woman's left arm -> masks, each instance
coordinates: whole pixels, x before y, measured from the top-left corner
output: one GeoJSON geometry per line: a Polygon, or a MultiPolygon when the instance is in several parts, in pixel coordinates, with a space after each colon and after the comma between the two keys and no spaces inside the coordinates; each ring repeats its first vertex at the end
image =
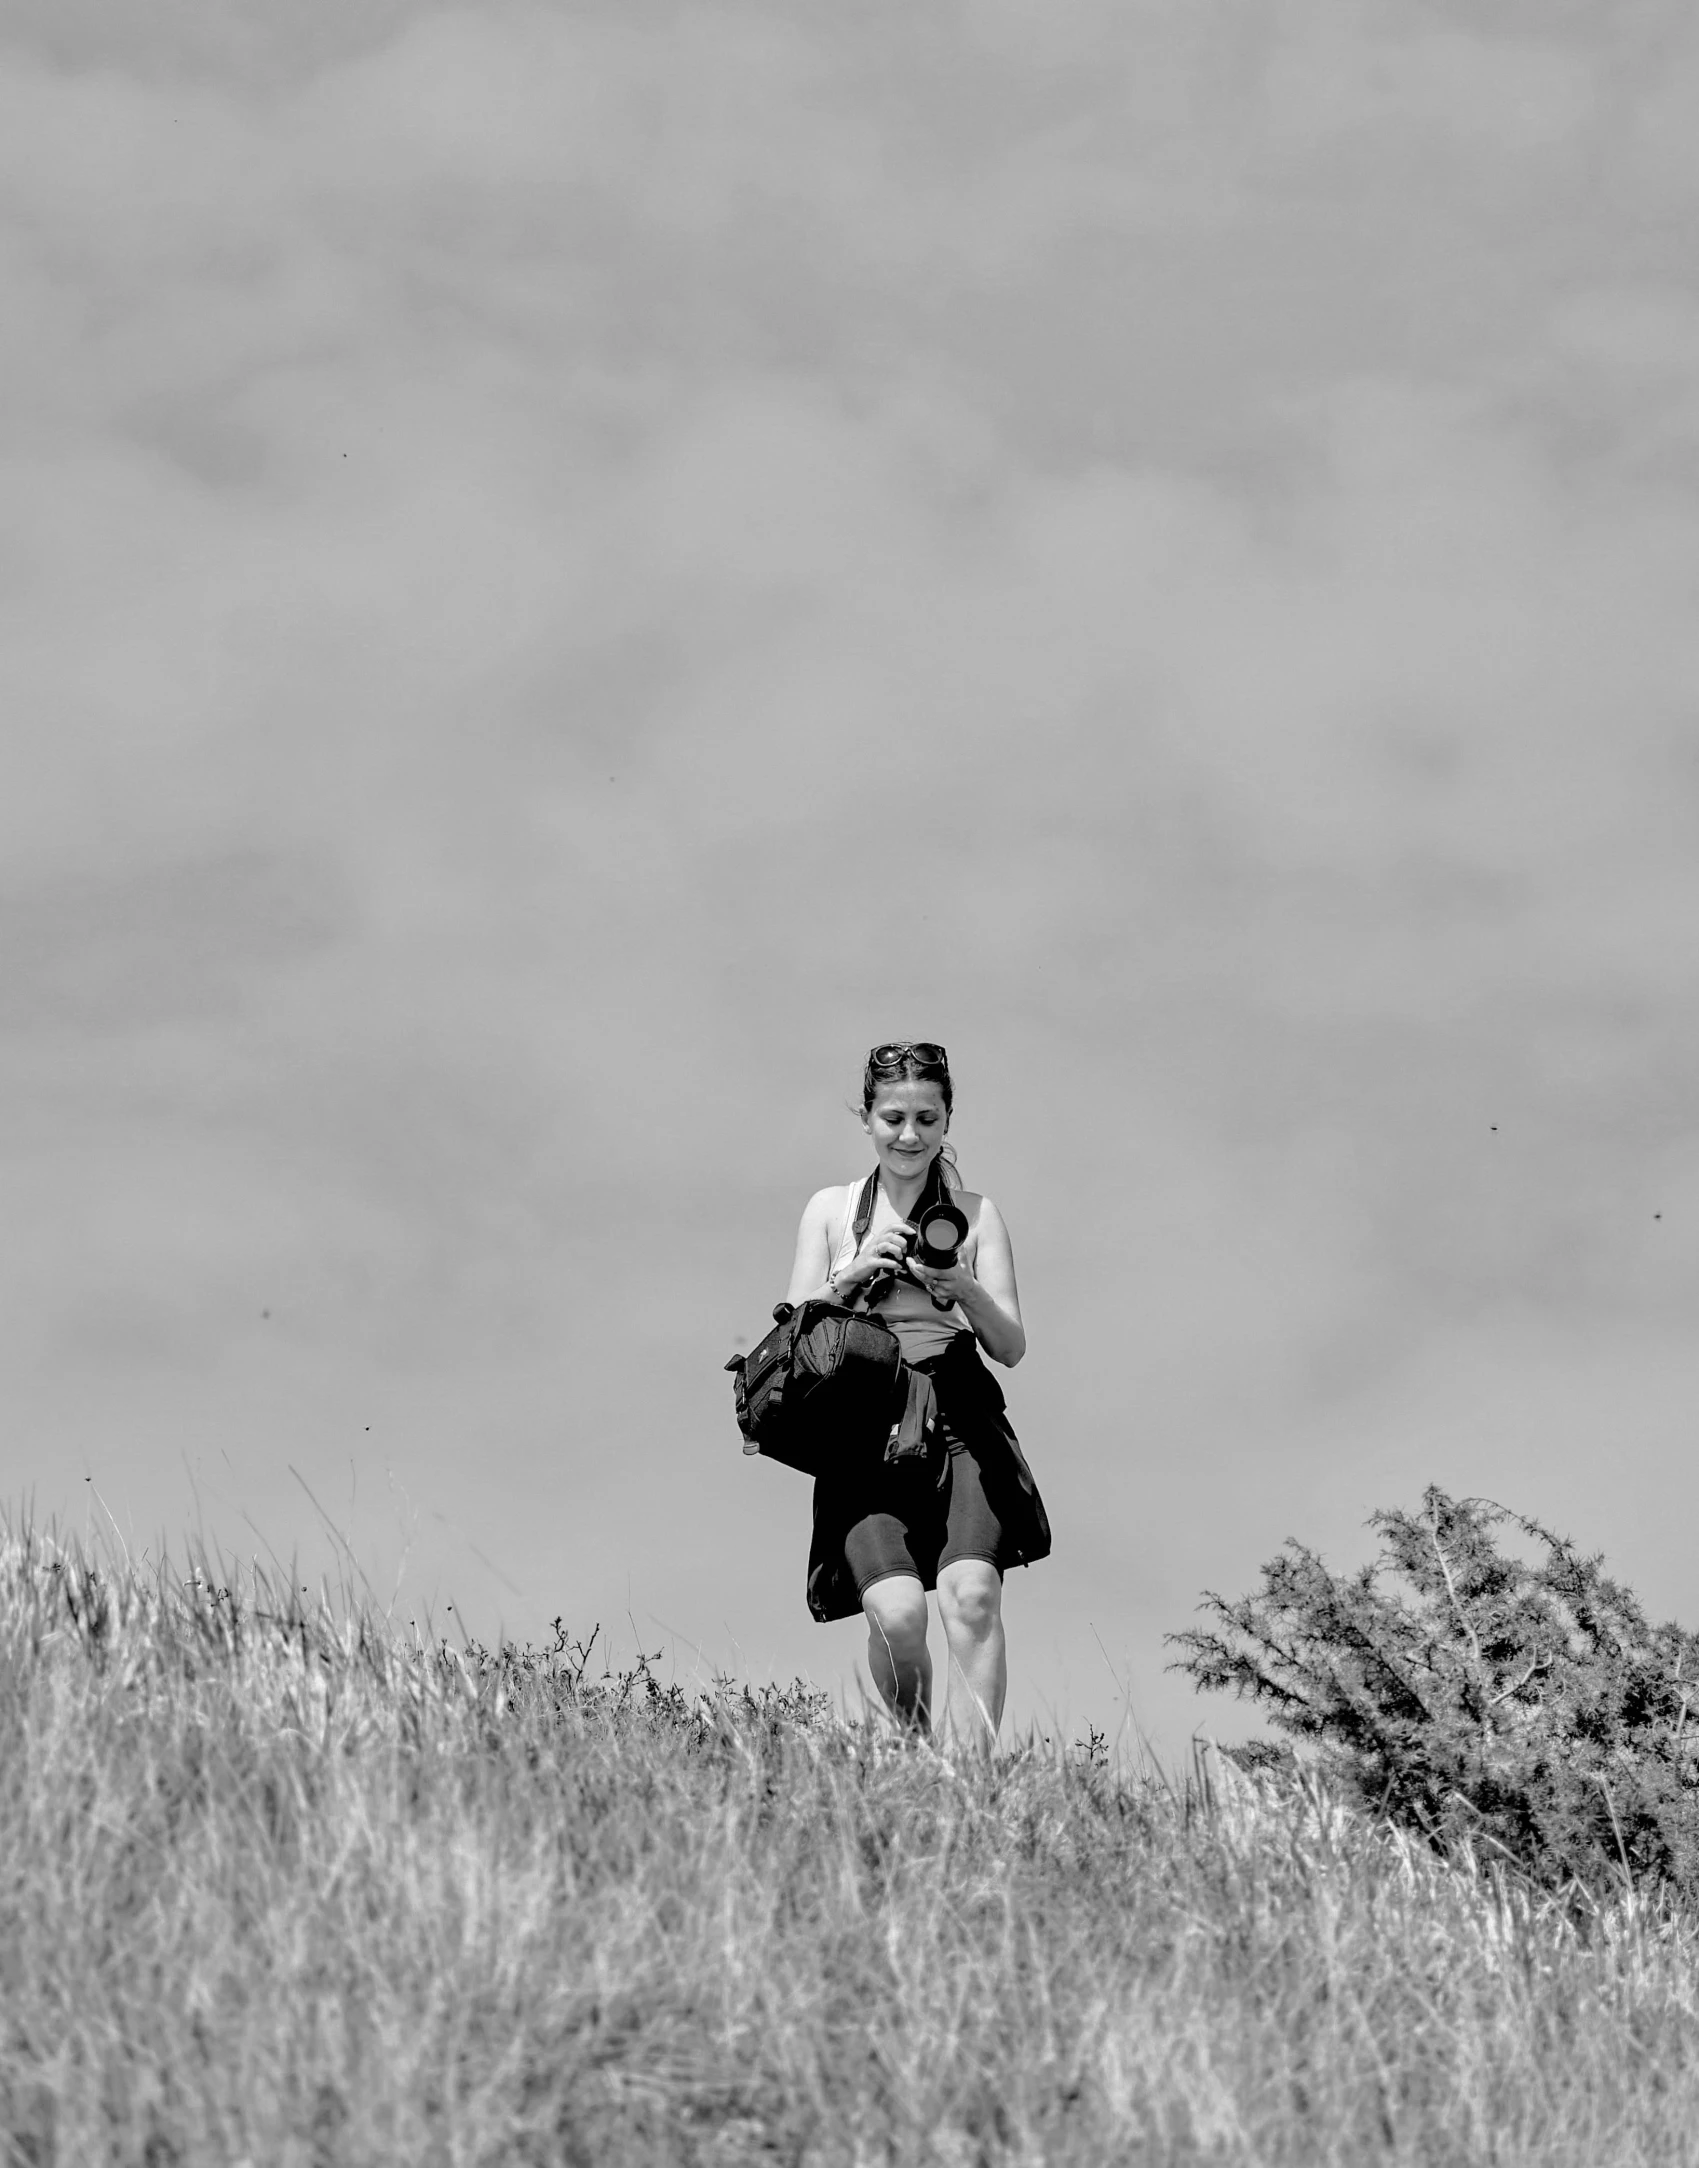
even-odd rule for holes
{"type": "Polygon", "coordinates": [[[961,1308],[986,1354],[1004,1366],[1014,1367],[1026,1352],[1026,1338],[1021,1317],[1010,1240],[1003,1218],[989,1197],[982,1197],[977,1222],[976,1270],[972,1273],[960,1264],[945,1271],[935,1271],[915,1261],[911,1269],[929,1292],[950,1296],[961,1308]]]}

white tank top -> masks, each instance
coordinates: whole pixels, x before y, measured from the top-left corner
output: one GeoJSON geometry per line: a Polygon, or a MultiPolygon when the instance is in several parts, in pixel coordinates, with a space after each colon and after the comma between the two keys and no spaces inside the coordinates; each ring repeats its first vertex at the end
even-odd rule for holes
{"type": "MultiPolygon", "coordinates": [[[[958,1334],[973,1332],[958,1304],[944,1311],[937,1310],[923,1287],[908,1277],[900,1275],[872,1311],[892,1328],[905,1359],[918,1362],[940,1353],[958,1334]]],[[[845,1205],[843,1234],[831,1267],[834,1273],[848,1264],[857,1253],[854,1224],[862,1181],[849,1184],[845,1205]]],[[[962,1245],[962,1260],[971,1272],[976,1248],[976,1228],[962,1245]]],[[[855,1291],[856,1307],[865,1307],[861,1289],[855,1291]]],[[[875,1220],[882,1187],[875,1193],[875,1220]]]]}

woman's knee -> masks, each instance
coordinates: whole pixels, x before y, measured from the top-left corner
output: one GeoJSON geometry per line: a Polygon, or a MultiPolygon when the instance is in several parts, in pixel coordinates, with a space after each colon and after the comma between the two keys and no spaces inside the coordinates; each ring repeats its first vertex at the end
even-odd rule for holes
{"type": "Polygon", "coordinates": [[[1000,1619],[1001,1579],[995,1567],[988,1560],[970,1559],[955,1562],[941,1569],[937,1580],[940,1614],[948,1633],[982,1641],[994,1631],[1000,1619]]]}
{"type": "Polygon", "coordinates": [[[862,1604],[873,1636],[883,1641],[897,1661],[911,1660],[926,1650],[927,1610],[924,1591],[919,1580],[895,1574],[870,1585],[863,1593],[862,1604]]]}

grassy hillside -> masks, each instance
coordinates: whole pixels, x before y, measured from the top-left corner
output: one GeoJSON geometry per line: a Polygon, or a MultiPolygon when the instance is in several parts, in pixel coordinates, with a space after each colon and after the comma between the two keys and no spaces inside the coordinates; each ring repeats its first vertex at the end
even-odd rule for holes
{"type": "Polygon", "coordinates": [[[1453,1866],[1341,1809],[1303,1779],[1197,1772],[1181,1786],[1115,1772],[1090,1751],[1015,1746],[994,1768],[962,1767],[843,1722],[804,1691],[687,1698],[638,1671],[609,1680],[576,1647],[460,1654],[398,1642],[368,1610],[262,1578],[118,1569],[16,1534],[0,1543],[0,2159],[40,2164],[821,2163],[1575,2163],[1577,2168],[1699,2160],[1699,1929],[1638,1899],[1582,1913],[1453,1866]]]}

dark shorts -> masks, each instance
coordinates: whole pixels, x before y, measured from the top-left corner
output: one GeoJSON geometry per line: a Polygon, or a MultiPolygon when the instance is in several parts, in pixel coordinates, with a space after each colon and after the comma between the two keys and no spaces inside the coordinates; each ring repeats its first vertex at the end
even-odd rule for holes
{"type": "Polygon", "coordinates": [[[1005,1532],[985,1493],[979,1463],[971,1451],[957,1443],[948,1453],[948,1474],[941,1486],[935,1473],[922,1466],[882,1467],[875,1494],[867,1500],[870,1509],[852,1523],[844,1539],[844,1554],[859,1596],[877,1580],[898,1573],[916,1576],[928,1590],[934,1588],[940,1568],[964,1559],[982,1559],[1001,1569],[1005,1532]]]}

